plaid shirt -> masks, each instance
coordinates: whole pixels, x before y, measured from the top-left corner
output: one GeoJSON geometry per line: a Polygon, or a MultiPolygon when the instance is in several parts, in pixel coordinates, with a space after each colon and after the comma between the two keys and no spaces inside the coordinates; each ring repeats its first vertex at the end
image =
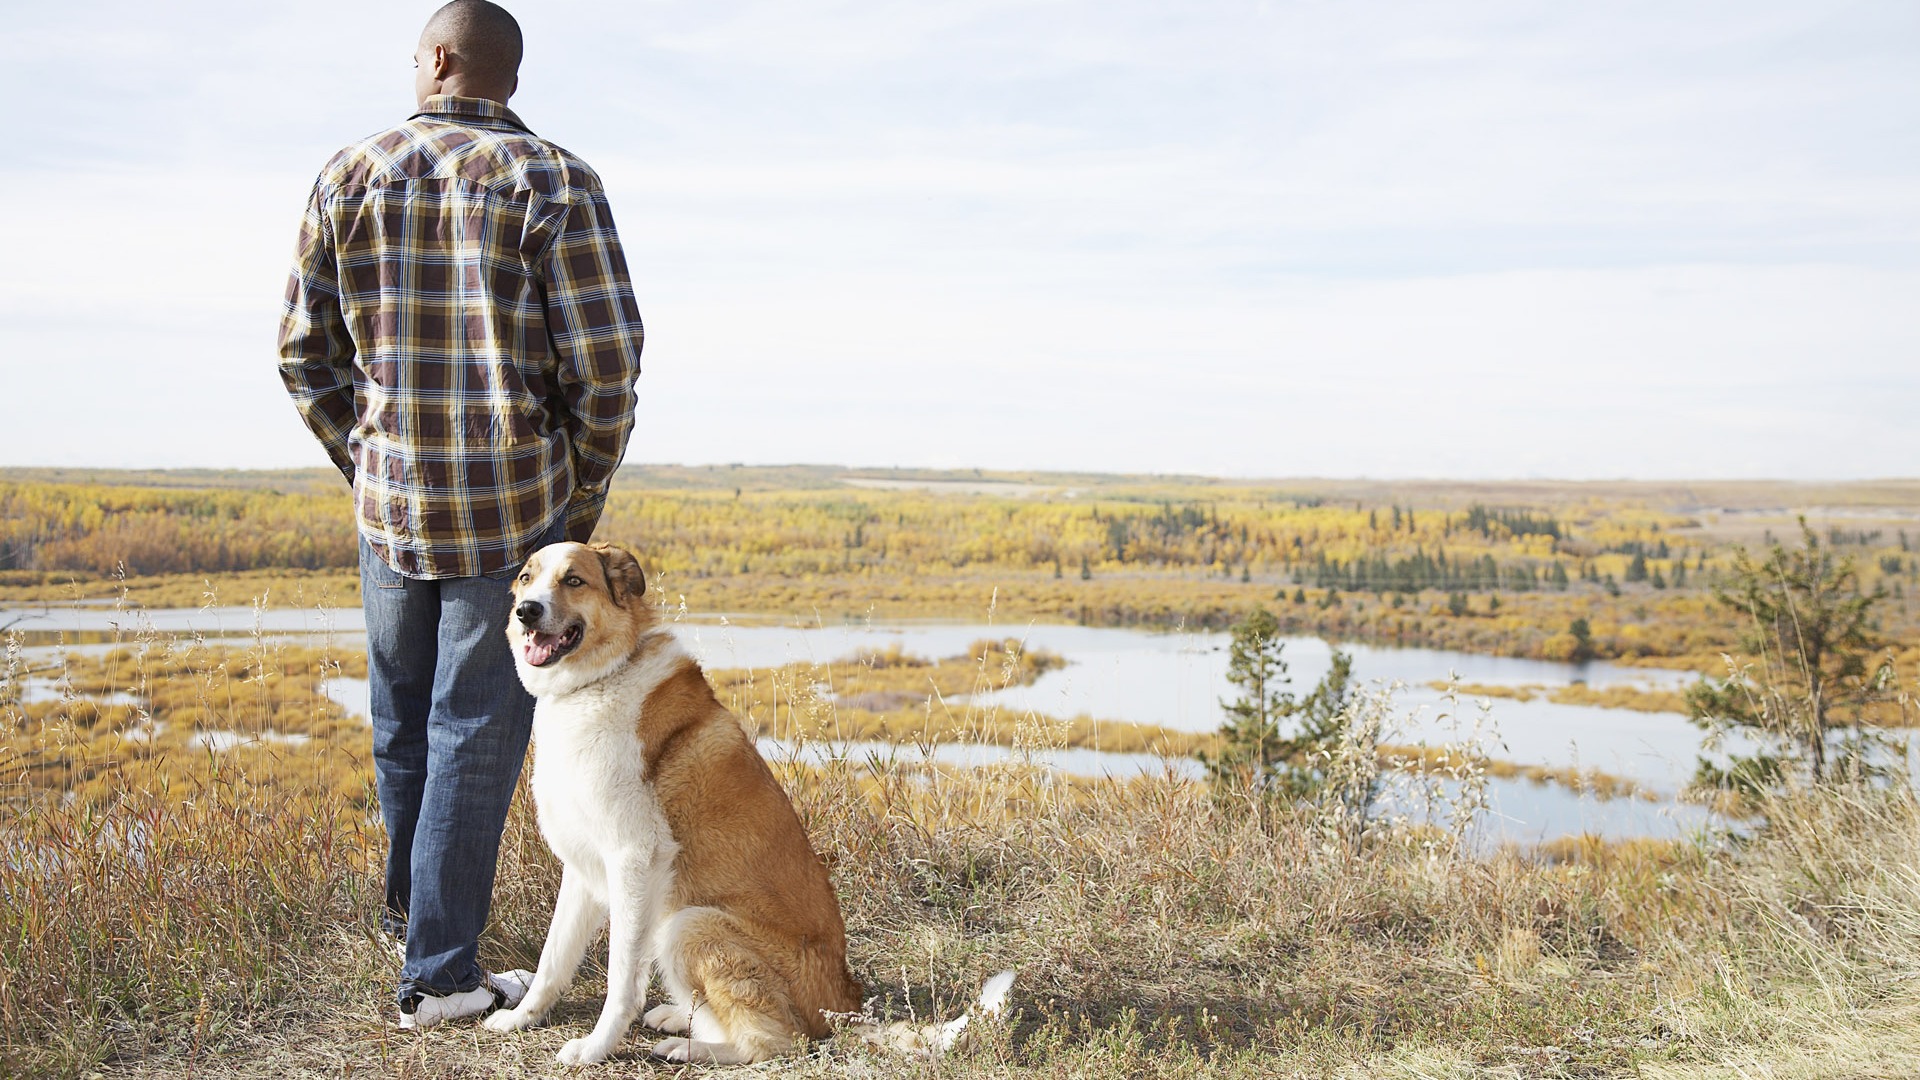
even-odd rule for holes
{"type": "Polygon", "coordinates": [[[534,136],[506,105],[485,99],[436,95],[406,123],[343,149],[321,171],[307,208],[286,293],[279,343],[281,375],[300,414],[353,486],[360,530],[383,560],[398,573],[417,578],[465,577],[511,570],[564,512],[571,539],[590,536],[632,427],[643,330],[622,252],[598,177],[573,155],[534,136]]]}

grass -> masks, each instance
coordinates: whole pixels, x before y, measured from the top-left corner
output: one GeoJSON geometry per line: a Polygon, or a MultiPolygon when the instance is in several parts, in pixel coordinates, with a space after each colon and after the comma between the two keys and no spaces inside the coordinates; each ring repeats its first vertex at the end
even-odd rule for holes
{"type": "MultiPolygon", "coordinates": [[[[1859,789],[1790,795],[1765,808],[1766,830],[1750,839],[1606,844],[1586,838],[1474,857],[1457,814],[1378,824],[1356,840],[1337,813],[1307,806],[1259,817],[1172,773],[1130,781],[1071,780],[1017,763],[960,770],[867,756],[810,764],[776,761],[815,844],[829,859],[848,919],[852,966],[888,1018],[950,1016],[1000,967],[1019,969],[1010,1018],[969,1049],[938,1063],[892,1058],[846,1039],[781,1066],[696,1074],[1165,1077],[1906,1076],[1919,1072],[1920,808],[1910,793],[1859,789]]],[[[639,1032],[607,1067],[563,1071],[552,1053],[592,1024],[601,987],[590,970],[547,1029],[509,1038],[467,1026],[403,1038],[386,1014],[394,964],[375,934],[381,840],[361,731],[317,692],[320,678],[354,671],[354,657],[257,640],[239,649],[148,633],[68,661],[53,700],[24,700],[22,655],[11,649],[0,690],[0,1075],[513,1077],[673,1072],[641,1064],[639,1032]],[[219,752],[191,737],[209,730],[306,735],[301,744],[259,738],[219,752]]],[[[558,879],[522,793],[509,822],[484,958],[496,967],[534,966],[558,879]]],[[[1049,661],[991,640],[945,662],[874,653],[831,674],[840,695],[980,688],[1031,680],[1049,661]]],[[[802,738],[837,720],[817,673],[784,670],[721,688],[802,738]]],[[[1486,766],[1463,751],[1439,750],[1402,764],[1444,772],[1486,766]]],[[[1058,745],[1059,725],[1036,720],[1020,732],[1026,746],[1058,745]]],[[[954,723],[985,725],[961,703],[954,723]]]]}
{"type": "MultiPolygon", "coordinates": [[[[1436,690],[1452,689],[1464,696],[1528,701],[1544,698],[1556,704],[1579,705],[1640,711],[1687,714],[1688,710],[1684,692],[1679,690],[1655,689],[1622,685],[1595,687],[1580,683],[1551,688],[1535,684],[1497,684],[1463,683],[1452,685],[1440,679],[1426,684],[1436,690]]],[[[1722,661],[1720,669],[1711,673],[1720,674],[1726,665],[1722,661]]]]}
{"type": "Polygon", "coordinates": [[[707,672],[719,697],[754,734],[782,739],[884,742],[925,747],[946,742],[1018,747],[1040,740],[1051,746],[1184,757],[1214,744],[1213,735],[1144,724],[1079,717],[1064,720],[983,705],[975,696],[1033,683],[1041,674],[1065,666],[1064,659],[1045,650],[1030,650],[1017,638],[976,640],[963,655],[931,659],[903,652],[897,645],[830,662],[797,662],[767,669],[722,669],[707,672]]]}
{"type": "MultiPolygon", "coordinates": [[[[1856,1059],[1920,1064],[1894,1019],[1912,1011],[1912,967],[1920,957],[1920,892],[1910,861],[1920,822],[1911,798],[1857,792],[1798,799],[1773,833],[1738,851],[1691,844],[1578,845],[1542,858],[1511,852],[1477,860],[1432,831],[1385,832],[1353,851],[1309,813],[1258,826],[1181,781],[1065,785],[1020,767],[926,774],[845,762],[784,773],[816,844],[831,858],[848,919],[854,968],[885,1015],[950,1015],[986,974],[1006,964],[1021,970],[1010,1021],[967,1052],[937,1064],[889,1059],[850,1042],[827,1045],[801,1064],[739,1075],[1460,1076],[1732,1075],[1759,1062],[1779,1075],[1824,1075],[1805,1056],[1843,1044],[1856,1059]]],[[[144,822],[156,871],[132,873],[74,806],[46,810],[37,823],[59,857],[9,867],[2,882],[12,939],[1,986],[5,1065],[12,1075],[303,1075],[360,1069],[415,1076],[559,1076],[551,1052],[592,1024],[598,988],[590,974],[546,1030],[505,1038],[467,1026],[401,1039],[383,1012],[392,963],[370,933],[374,881],[366,833],[288,823],[304,815],[240,810],[250,797],[239,781],[136,813],[137,797],[92,812],[92,822],[144,822]]],[[[500,966],[532,963],[557,878],[521,801],[509,827],[486,958],[500,966]]],[[[630,1075],[641,1044],[632,1039],[615,1062],[584,1075],[630,1075]]]]}

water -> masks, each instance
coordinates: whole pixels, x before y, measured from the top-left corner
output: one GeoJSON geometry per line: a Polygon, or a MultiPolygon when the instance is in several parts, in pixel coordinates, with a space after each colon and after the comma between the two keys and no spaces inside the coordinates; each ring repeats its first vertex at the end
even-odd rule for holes
{"type": "Polygon", "coordinates": [[[69,605],[56,608],[0,609],[0,625],[13,624],[12,629],[32,633],[93,633],[119,631],[131,635],[147,629],[174,634],[201,634],[210,638],[250,636],[256,629],[269,634],[314,634],[328,631],[364,635],[363,609],[216,607],[184,609],[156,609],[69,605]]]}
{"type": "Polygon", "coordinates": [[[292,746],[302,745],[309,741],[309,736],[298,733],[283,733],[268,729],[253,733],[217,729],[197,731],[189,740],[190,747],[224,751],[245,745],[274,744],[292,746]]]}
{"type": "MultiPolygon", "coordinates": [[[[1029,649],[1047,649],[1069,659],[1069,666],[1044,673],[1032,685],[995,691],[982,699],[1006,707],[1066,718],[1083,715],[1198,732],[1217,730],[1226,716],[1220,701],[1237,693],[1227,680],[1229,633],[1178,633],[1049,625],[1016,627],[976,624],[796,627],[681,624],[674,629],[707,667],[771,667],[794,662],[823,662],[892,646],[926,658],[958,655],[979,638],[1021,637],[1029,649]]],[[[1497,698],[1488,702],[1503,745],[1493,756],[1528,764],[1599,769],[1660,791],[1675,792],[1691,774],[1702,734],[1681,715],[1556,704],[1539,697],[1529,701],[1497,698]]],[[[1404,684],[1395,699],[1408,720],[1399,736],[1402,741],[1447,741],[1458,727],[1470,727],[1478,703],[1466,698],[1453,707],[1429,683],[1457,674],[1464,683],[1555,688],[1582,682],[1594,687],[1679,688],[1696,677],[1689,673],[1627,667],[1603,662],[1571,664],[1432,650],[1349,645],[1356,680],[1404,684]]],[[[1289,638],[1284,649],[1294,692],[1305,696],[1330,667],[1332,649],[1318,638],[1289,638]]]]}
{"type": "MultiPolygon", "coordinates": [[[[920,623],[796,627],[758,623],[686,621],[672,624],[675,633],[707,668],[772,667],[797,662],[823,663],[890,647],[928,658],[960,655],[977,639],[1014,637],[1067,658],[1069,666],[1043,674],[1033,685],[992,692],[985,699],[1006,707],[1066,718],[1082,715],[1197,731],[1215,730],[1224,716],[1220,701],[1236,692],[1226,681],[1229,635],[1047,625],[920,623]]],[[[1601,769],[1669,797],[1691,773],[1701,734],[1681,715],[1555,704],[1541,697],[1528,701],[1493,699],[1487,703],[1499,740],[1485,748],[1493,757],[1528,764],[1601,769]]],[[[1577,665],[1432,650],[1353,645],[1354,675],[1361,682],[1398,683],[1395,742],[1447,742],[1473,723],[1478,704],[1470,699],[1451,704],[1427,684],[1454,675],[1466,683],[1554,688],[1582,682],[1595,687],[1679,688],[1695,677],[1689,673],[1633,668],[1598,661],[1577,665]]],[[[121,611],[102,607],[40,611],[17,630],[136,633],[146,629],[240,642],[258,633],[274,637],[326,637],[341,648],[362,644],[365,627],[359,609],[307,610],[226,608],[121,611]]],[[[1609,836],[1677,836],[1709,821],[1697,807],[1634,799],[1600,800],[1556,786],[1495,779],[1491,791],[1499,836],[1522,842],[1587,831],[1609,836]]],[[[1196,762],[1075,749],[1041,752],[1035,761],[1070,774],[1127,776],[1171,770],[1197,776],[1196,762]]],[[[1331,647],[1316,638],[1288,638],[1284,649],[1295,693],[1307,693],[1330,666],[1331,647]]],[[[322,689],[350,713],[364,717],[368,711],[365,679],[331,678],[322,689]]],[[[934,748],[934,761],[958,765],[1001,760],[1013,751],[966,744],[934,748]]],[[[63,646],[70,653],[104,651],[111,645],[63,646]]],[[[860,747],[858,752],[911,753],[898,747],[860,747]]],[[[52,654],[55,647],[35,645],[28,654],[52,654]]],[[[0,624],[24,612],[0,611],[0,624]]]]}

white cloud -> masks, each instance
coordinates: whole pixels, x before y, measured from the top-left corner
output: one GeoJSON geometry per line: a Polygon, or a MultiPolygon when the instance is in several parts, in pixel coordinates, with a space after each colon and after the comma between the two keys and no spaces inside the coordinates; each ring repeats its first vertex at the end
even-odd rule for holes
{"type": "MultiPolygon", "coordinates": [[[[636,458],[1387,475],[1879,475],[1920,473],[1905,421],[1920,405],[1920,319],[1913,314],[1920,238],[1920,9],[1897,3],[1610,4],[1042,3],[514,3],[531,42],[517,107],[536,129],[581,153],[607,178],[651,332],[636,458]]],[[[0,463],[279,465],[322,461],[281,396],[270,353],[282,272],[307,182],[333,148],[405,115],[413,34],[434,4],[108,4],[34,9],[0,45],[0,88],[37,106],[17,118],[19,153],[0,167],[0,221],[20,257],[0,263],[0,463]],[[91,411],[85,439],[48,403],[69,393],[79,372],[91,411]]]]}

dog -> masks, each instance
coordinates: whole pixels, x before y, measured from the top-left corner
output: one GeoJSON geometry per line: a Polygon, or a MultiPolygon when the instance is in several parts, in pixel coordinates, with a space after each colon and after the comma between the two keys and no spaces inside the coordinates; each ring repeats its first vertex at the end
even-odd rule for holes
{"type": "MultiPolygon", "coordinates": [[[[536,701],[532,784],[540,830],[564,868],[554,914],[532,983],[518,1008],[494,1013],[484,1023],[496,1032],[537,1026],[561,997],[602,925],[609,929],[608,994],[592,1032],[565,1044],[557,1057],[565,1064],[605,1061],[644,1005],[651,966],[669,999],[643,1015],[644,1025],[672,1036],[652,1044],[651,1055],[673,1062],[749,1063],[788,1053],[832,1033],[832,1019],[860,1011],[863,989],[847,969],[844,920],[824,862],[812,849],[791,803],[736,718],[717,701],[700,668],[645,603],[646,579],[635,556],[609,544],[561,543],[536,551],[515,579],[508,633],[519,676],[536,701]]],[[[969,1019],[965,1014],[951,1023],[922,1029],[855,1025],[871,1040],[935,1053],[952,1045],[969,1019]]],[[[969,1013],[997,1013],[1013,977],[1003,972],[969,1013]]]]}

